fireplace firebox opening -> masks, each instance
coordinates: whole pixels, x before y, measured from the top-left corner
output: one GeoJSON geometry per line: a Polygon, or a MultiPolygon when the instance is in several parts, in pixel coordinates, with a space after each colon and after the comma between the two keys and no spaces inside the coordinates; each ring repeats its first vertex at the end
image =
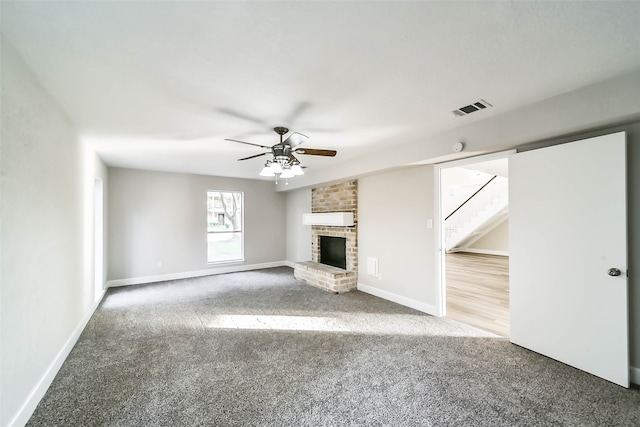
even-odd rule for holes
{"type": "Polygon", "coordinates": [[[344,269],[346,269],[346,238],[340,237],[320,236],[320,263],[344,269]]]}

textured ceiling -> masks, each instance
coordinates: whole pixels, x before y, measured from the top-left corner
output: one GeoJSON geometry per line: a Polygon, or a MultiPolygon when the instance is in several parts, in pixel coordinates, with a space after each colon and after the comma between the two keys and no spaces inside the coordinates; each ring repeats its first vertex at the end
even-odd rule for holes
{"type": "Polygon", "coordinates": [[[273,146],[278,136],[269,129],[282,124],[311,138],[305,146],[339,150],[336,159],[299,156],[304,165],[320,170],[333,162],[360,158],[377,150],[425,139],[430,135],[496,115],[640,68],[640,2],[269,2],[179,2],[161,1],[2,2],[2,36],[19,52],[47,91],[56,99],[88,143],[94,144],[104,161],[113,166],[256,178],[265,157],[239,162],[235,159],[259,153],[260,149],[223,140],[231,137],[273,146]],[[462,118],[453,117],[452,110],[483,98],[495,106],[462,118]]]}

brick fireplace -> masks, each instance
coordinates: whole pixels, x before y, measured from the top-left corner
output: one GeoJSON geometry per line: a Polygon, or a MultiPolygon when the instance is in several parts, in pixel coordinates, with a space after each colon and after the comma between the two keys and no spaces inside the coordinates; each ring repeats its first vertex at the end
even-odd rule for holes
{"type": "Polygon", "coordinates": [[[295,264],[294,274],[297,279],[302,280],[311,285],[330,292],[339,293],[347,292],[356,288],[357,284],[358,253],[357,242],[357,180],[352,180],[341,183],[312,189],[312,213],[347,212],[353,212],[354,225],[348,227],[338,226],[312,225],[312,260],[295,264]],[[320,236],[341,237],[346,239],[345,245],[346,265],[345,269],[323,264],[321,259],[320,236]]]}

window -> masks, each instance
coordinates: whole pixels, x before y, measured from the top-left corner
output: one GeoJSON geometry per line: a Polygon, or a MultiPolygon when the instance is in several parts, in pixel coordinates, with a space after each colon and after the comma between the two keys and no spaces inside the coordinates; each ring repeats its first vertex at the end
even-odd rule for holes
{"type": "Polygon", "coordinates": [[[236,192],[207,191],[207,261],[210,263],[240,261],[244,261],[243,242],[243,192],[236,192]]]}

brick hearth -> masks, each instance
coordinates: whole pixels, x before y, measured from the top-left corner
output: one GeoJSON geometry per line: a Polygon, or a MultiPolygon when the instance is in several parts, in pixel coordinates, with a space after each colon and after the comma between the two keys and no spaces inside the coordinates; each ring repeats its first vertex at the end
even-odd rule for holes
{"type": "Polygon", "coordinates": [[[357,280],[355,272],[311,261],[306,262],[299,262],[295,264],[294,274],[297,279],[324,290],[335,293],[342,293],[347,292],[355,288],[354,284],[357,280]]]}

